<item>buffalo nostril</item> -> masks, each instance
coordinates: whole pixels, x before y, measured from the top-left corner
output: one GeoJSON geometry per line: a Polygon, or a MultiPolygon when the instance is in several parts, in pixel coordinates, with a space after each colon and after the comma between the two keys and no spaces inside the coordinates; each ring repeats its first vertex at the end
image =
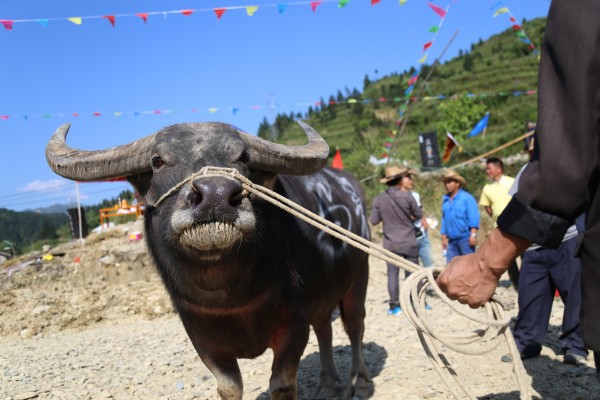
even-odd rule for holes
{"type": "Polygon", "coordinates": [[[190,203],[192,207],[194,207],[198,205],[202,202],[202,195],[199,191],[193,190],[190,195],[190,203]]]}
{"type": "Polygon", "coordinates": [[[240,189],[234,191],[231,195],[229,200],[229,204],[234,207],[237,207],[241,205],[243,198],[243,192],[242,188],[238,188],[240,189]]]}

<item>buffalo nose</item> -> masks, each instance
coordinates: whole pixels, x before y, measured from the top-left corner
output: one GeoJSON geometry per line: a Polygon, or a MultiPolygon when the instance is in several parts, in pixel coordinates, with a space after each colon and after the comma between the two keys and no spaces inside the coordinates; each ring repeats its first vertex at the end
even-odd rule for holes
{"type": "Polygon", "coordinates": [[[229,178],[221,177],[214,177],[206,178],[198,177],[191,182],[192,190],[190,194],[190,204],[200,215],[204,219],[210,219],[225,220],[229,218],[235,218],[237,213],[237,207],[242,203],[242,193],[243,189],[240,182],[229,178]]]}

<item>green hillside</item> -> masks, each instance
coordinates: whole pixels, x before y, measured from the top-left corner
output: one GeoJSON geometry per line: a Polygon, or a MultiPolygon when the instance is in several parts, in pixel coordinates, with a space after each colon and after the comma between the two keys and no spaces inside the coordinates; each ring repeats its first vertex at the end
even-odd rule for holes
{"type": "MultiPolygon", "coordinates": [[[[421,133],[436,131],[441,156],[445,147],[446,131],[450,131],[464,148],[460,153],[455,149],[449,162],[443,166],[451,166],[489,151],[525,133],[526,121],[535,121],[537,111],[537,94],[527,94],[528,91],[537,90],[538,55],[532,53],[511,28],[484,41],[480,39],[467,50],[460,50],[457,56],[444,64],[423,66],[417,83],[411,96],[418,96],[417,100],[410,102],[405,110],[404,119],[410,114],[406,128],[401,133],[396,125],[400,111],[407,102],[404,93],[415,68],[373,81],[365,75],[363,91],[345,89],[321,98],[322,106],[312,107],[304,114],[278,114],[272,125],[264,120],[259,129],[259,136],[282,143],[295,144],[305,143],[305,136],[293,119],[303,118],[321,134],[331,146],[331,156],[337,147],[341,150],[345,167],[363,181],[369,197],[382,189],[375,178],[382,173],[382,168],[368,164],[369,155],[382,158],[387,151],[383,143],[396,132],[390,154],[395,161],[406,163],[418,169],[422,164],[417,136],[421,133]],[[467,139],[467,134],[486,112],[491,112],[486,134],[467,139]],[[447,96],[442,100],[437,99],[439,95],[447,96]],[[425,82],[427,76],[433,68],[430,78],[425,82]]],[[[540,48],[545,27],[545,18],[522,22],[523,28],[536,47],[540,48]]],[[[473,176],[471,191],[476,196],[485,179],[479,166],[472,174],[466,169],[460,173],[473,176]]],[[[521,152],[523,144],[518,143],[496,154],[501,157],[521,152]]],[[[429,55],[432,61],[438,55],[433,53],[429,55]]]]}

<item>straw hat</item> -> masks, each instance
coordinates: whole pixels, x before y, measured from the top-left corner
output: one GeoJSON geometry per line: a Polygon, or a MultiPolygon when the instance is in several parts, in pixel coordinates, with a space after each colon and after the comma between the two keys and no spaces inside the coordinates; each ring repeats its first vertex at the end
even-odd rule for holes
{"type": "Polygon", "coordinates": [[[404,166],[403,167],[393,166],[385,168],[385,177],[379,180],[382,183],[386,183],[393,180],[401,177],[405,175],[412,175],[416,174],[409,168],[404,166]]]}
{"type": "Polygon", "coordinates": [[[442,181],[445,182],[449,180],[453,180],[458,182],[462,185],[460,186],[465,186],[466,184],[466,180],[458,173],[453,170],[448,170],[443,174],[442,179],[442,181]]]}

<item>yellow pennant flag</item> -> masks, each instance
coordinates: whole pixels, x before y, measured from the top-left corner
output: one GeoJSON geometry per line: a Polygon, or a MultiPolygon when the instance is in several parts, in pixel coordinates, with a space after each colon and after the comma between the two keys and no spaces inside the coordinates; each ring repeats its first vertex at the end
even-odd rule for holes
{"type": "Polygon", "coordinates": [[[209,113],[214,113],[218,111],[218,108],[209,108],[209,113]]]}
{"type": "Polygon", "coordinates": [[[257,6],[248,6],[247,5],[246,10],[248,16],[253,16],[253,14],[257,11],[259,7],[257,6]]]}
{"type": "Polygon", "coordinates": [[[80,17],[70,17],[72,18],[68,18],[68,20],[77,25],[81,25],[82,21],[82,18],[80,17]]]}
{"type": "Polygon", "coordinates": [[[422,58],[417,61],[422,64],[423,63],[425,62],[428,56],[428,54],[425,54],[422,58]]]}
{"type": "Polygon", "coordinates": [[[121,116],[122,114],[122,112],[116,112],[113,114],[117,117],[121,116]]]}
{"type": "Polygon", "coordinates": [[[503,8],[498,9],[493,15],[494,18],[502,14],[510,12],[508,11],[510,10],[506,7],[501,7],[503,8]]]}
{"type": "Polygon", "coordinates": [[[401,6],[405,4],[408,0],[399,0],[399,2],[401,6]]]}
{"type": "Polygon", "coordinates": [[[358,101],[355,99],[352,98],[348,99],[347,103],[355,103],[358,101]]]}

